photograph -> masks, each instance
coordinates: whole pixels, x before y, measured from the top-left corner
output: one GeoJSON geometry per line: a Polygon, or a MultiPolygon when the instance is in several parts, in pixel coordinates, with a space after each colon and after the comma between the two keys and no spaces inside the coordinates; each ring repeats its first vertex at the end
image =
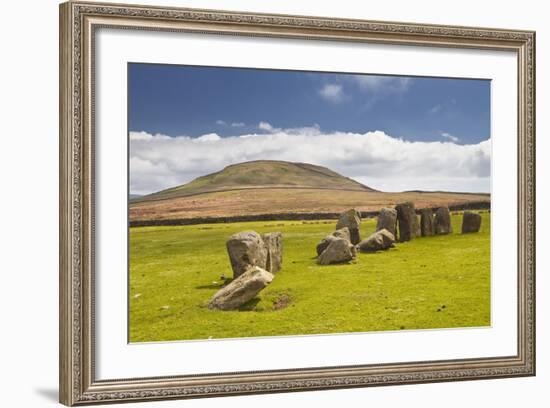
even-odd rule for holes
{"type": "Polygon", "coordinates": [[[386,75],[356,72],[327,72],[127,62],[128,183],[128,339],[130,343],[364,333],[370,332],[491,327],[491,79],[386,75]]]}

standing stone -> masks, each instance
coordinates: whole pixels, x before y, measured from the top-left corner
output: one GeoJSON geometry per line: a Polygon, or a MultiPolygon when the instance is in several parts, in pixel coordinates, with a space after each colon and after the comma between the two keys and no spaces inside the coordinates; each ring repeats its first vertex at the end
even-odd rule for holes
{"type": "Polygon", "coordinates": [[[462,233],[470,233],[479,232],[481,224],[481,216],[480,214],[467,211],[463,212],[462,229],[462,233]]]}
{"type": "Polygon", "coordinates": [[[325,250],[334,239],[339,238],[345,239],[351,243],[350,237],[350,233],[349,228],[345,227],[344,228],[337,230],[332,233],[328,235],[317,245],[316,250],[318,257],[325,250]]]}
{"type": "Polygon", "coordinates": [[[452,229],[450,212],[448,207],[441,207],[436,210],[434,221],[435,234],[439,235],[443,235],[452,233],[452,229]]]}
{"type": "Polygon", "coordinates": [[[267,250],[266,270],[272,273],[276,273],[282,268],[283,254],[282,232],[274,232],[270,233],[266,233],[261,235],[267,250]]]}
{"type": "Polygon", "coordinates": [[[395,209],[387,208],[382,208],[379,213],[377,221],[376,231],[381,231],[379,230],[385,229],[395,236],[396,236],[397,224],[397,212],[395,209]]]}
{"type": "Polygon", "coordinates": [[[414,216],[414,222],[415,228],[416,234],[415,232],[416,237],[420,237],[421,235],[420,217],[421,216],[416,215],[416,212],[414,216]]]}
{"type": "Polygon", "coordinates": [[[252,299],[273,280],[274,275],[259,267],[255,266],[250,268],[243,273],[226,286],[219,290],[211,299],[208,306],[210,309],[229,310],[236,309],[247,302],[252,299]]]}
{"type": "Polygon", "coordinates": [[[371,235],[366,239],[360,242],[356,247],[362,252],[372,252],[380,250],[384,250],[388,249],[392,247],[395,241],[395,237],[392,233],[385,229],[381,229],[371,235]]]}
{"type": "Polygon", "coordinates": [[[417,235],[419,227],[418,219],[415,212],[415,208],[412,202],[399,203],[395,208],[397,213],[397,217],[399,230],[399,240],[402,242],[408,241],[415,238],[417,235]]]}
{"type": "Polygon", "coordinates": [[[336,228],[338,230],[347,227],[350,233],[350,239],[351,243],[355,245],[360,242],[360,235],[359,230],[361,219],[359,212],[354,209],[350,209],[340,215],[336,228]]]}
{"type": "Polygon", "coordinates": [[[258,266],[263,269],[266,269],[267,254],[268,252],[261,236],[257,233],[253,231],[246,231],[232,235],[226,243],[226,245],[233,272],[233,279],[237,278],[252,266],[258,266]]]}
{"type": "Polygon", "coordinates": [[[430,236],[434,235],[435,232],[434,227],[434,218],[433,213],[431,209],[423,209],[420,211],[421,215],[421,219],[420,223],[421,231],[421,236],[430,236]]]}
{"type": "Polygon", "coordinates": [[[338,263],[345,263],[351,261],[355,257],[356,253],[355,247],[348,241],[342,238],[335,238],[321,254],[317,259],[317,263],[321,265],[326,265],[338,263]]]}

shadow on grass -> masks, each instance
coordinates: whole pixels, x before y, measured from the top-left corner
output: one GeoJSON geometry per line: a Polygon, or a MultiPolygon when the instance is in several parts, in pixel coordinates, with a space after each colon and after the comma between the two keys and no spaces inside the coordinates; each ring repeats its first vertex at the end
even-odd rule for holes
{"type": "Polygon", "coordinates": [[[257,298],[254,298],[242,305],[237,309],[240,311],[255,311],[256,305],[260,302],[260,298],[256,297],[257,298]]]}

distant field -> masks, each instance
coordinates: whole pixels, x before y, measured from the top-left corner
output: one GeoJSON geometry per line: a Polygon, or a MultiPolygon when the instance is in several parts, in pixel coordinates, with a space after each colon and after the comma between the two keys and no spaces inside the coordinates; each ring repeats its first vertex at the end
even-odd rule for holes
{"type": "MultiPolygon", "coordinates": [[[[389,251],[372,254],[360,254],[354,263],[347,265],[318,266],[315,261],[315,246],[322,237],[334,230],[335,221],[255,222],[185,226],[130,228],[130,342],[289,335],[485,326],[490,325],[490,214],[483,213],[482,230],[476,234],[460,235],[461,215],[453,215],[452,220],[455,233],[451,235],[420,238],[398,245],[389,251]],[[284,252],[283,270],[276,274],[273,283],[239,311],[211,311],[206,306],[209,299],[220,287],[220,275],[232,276],[224,242],[232,233],[251,229],[258,232],[279,231],[283,232],[284,252]]],[[[375,230],[375,219],[367,219],[362,223],[361,232],[364,237],[375,230]]],[[[239,199],[226,192],[229,208],[239,199]]],[[[320,204],[299,202],[296,206],[312,208],[320,204]]],[[[220,211],[220,202],[215,200],[211,212],[220,211]]],[[[201,215],[207,206],[207,202],[201,202],[196,206],[202,206],[201,215]]],[[[343,209],[353,206],[347,202],[342,204],[343,209]]]]}
{"type": "Polygon", "coordinates": [[[353,191],[313,188],[258,188],[250,189],[243,188],[227,191],[206,193],[190,196],[135,202],[130,203],[130,221],[147,220],[185,219],[200,217],[225,217],[246,215],[288,213],[319,213],[342,212],[350,208],[355,208],[361,211],[376,211],[385,206],[393,206],[397,203],[405,201],[413,201],[417,208],[456,205],[479,201],[490,202],[490,194],[435,193],[419,192],[389,193],[373,191],[353,191]]]}

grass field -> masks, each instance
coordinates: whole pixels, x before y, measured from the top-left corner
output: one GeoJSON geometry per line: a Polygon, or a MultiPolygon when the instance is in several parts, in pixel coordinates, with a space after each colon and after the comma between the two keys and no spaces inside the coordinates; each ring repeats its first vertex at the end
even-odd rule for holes
{"type": "MultiPolygon", "coordinates": [[[[455,233],[451,235],[419,238],[384,252],[358,255],[356,261],[347,265],[318,266],[315,260],[315,245],[327,234],[334,230],[335,221],[291,221],[255,222],[185,226],[131,228],[130,236],[130,341],[134,342],[289,335],[485,326],[490,325],[490,214],[483,213],[481,233],[460,235],[461,214],[455,214],[452,218],[455,233]],[[206,306],[210,298],[221,287],[220,275],[233,276],[224,243],[231,234],[244,230],[254,230],[258,232],[282,231],[284,247],[283,268],[268,287],[239,311],[211,311],[206,306]]],[[[375,230],[375,219],[366,219],[360,227],[364,238],[375,230]]]]}

